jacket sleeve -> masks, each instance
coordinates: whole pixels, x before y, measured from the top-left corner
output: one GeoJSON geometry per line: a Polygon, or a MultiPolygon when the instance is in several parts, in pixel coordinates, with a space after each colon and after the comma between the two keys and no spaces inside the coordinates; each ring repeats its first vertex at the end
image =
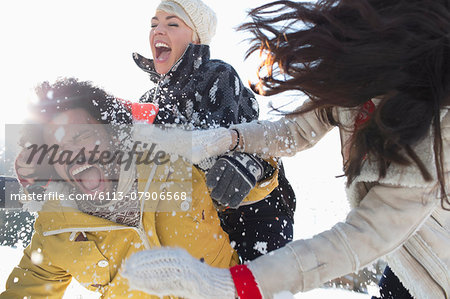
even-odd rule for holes
{"type": "MultiPolygon", "coordinates": [[[[420,230],[436,210],[441,209],[440,189],[437,178],[429,182],[424,181],[418,170],[415,166],[407,167],[393,164],[389,170],[387,178],[379,179],[376,174],[370,179],[369,167],[364,170],[366,178],[360,178],[350,186],[348,195],[352,198],[361,198],[356,193],[365,194],[357,207],[352,209],[344,222],[338,223],[330,229],[319,234],[310,239],[295,241],[269,255],[263,256],[251,262],[249,266],[254,275],[265,298],[272,298],[274,294],[284,290],[289,290],[293,293],[310,290],[317,287],[330,280],[358,270],[363,267],[384,256],[395,252],[407,242],[420,236],[420,230]]],[[[441,121],[442,135],[444,153],[450,147],[449,128],[450,115],[441,121]]],[[[425,159],[430,159],[425,148],[432,149],[433,139],[430,135],[415,146],[415,152],[422,148],[425,159]]],[[[446,183],[450,178],[450,157],[444,155],[443,168],[446,183]]],[[[301,142],[295,141],[294,145],[301,149],[301,142]]],[[[312,142],[304,142],[304,147],[308,146],[312,142]]],[[[426,164],[431,166],[433,161],[426,164]]],[[[446,268],[439,271],[445,272],[446,268]]],[[[428,248],[424,248],[424,254],[428,248]]]]}
{"type": "Polygon", "coordinates": [[[253,273],[260,288],[264,294],[264,298],[272,298],[274,294],[284,290],[289,290],[293,293],[307,291],[317,287],[330,280],[358,270],[379,258],[397,249],[414,234],[431,214],[439,203],[435,187],[413,188],[385,185],[377,185],[371,189],[359,206],[350,212],[345,222],[339,223],[329,230],[321,233],[310,239],[295,241],[276,251],[271,255],[263,256],[250,263],[249,267],[253,273]]]}
{"type": "Polygon", "coordinates": [[[284,117],[279,120],[274,122],[268,121],[254,121],[244,124],[232,125],[231,128],[238,130],[243,141],[244,145],[243,151],[249,153],[255,153],[265,157],[274,156],[278,157],[283,156],[292,156],[301,151],[311,147],[315,144],[329,131],[333,128],[325,114],[313,111],[304,114],[288,116],[284,117]]]}
{"type": "Polygon", "coordinates": [[[237,73],[232,66],[225,63],[220,63],[214,70],[215,76],[208,80],[203,92],[198,111],[200,112],[200,119],[205,120],[205,127],[227,127],[233,124],[249,122],[258,118],[259,112],[258,104],[253,93],[247,88],[245,88],[237,73]]]}
{"type": "Polygon", "coordinates": [[[33,298],[62,298],[66,289],[70,283],[72,277],[64,270],[52,264],[47,255],[42,242],[43,237],[40,233],[35,231],[30,245],[24,250],[24,254],[18,266],[15,267],[6,282],[6,290],[0,296],[0,298],[24,298],[30,296],[33,298]]]}

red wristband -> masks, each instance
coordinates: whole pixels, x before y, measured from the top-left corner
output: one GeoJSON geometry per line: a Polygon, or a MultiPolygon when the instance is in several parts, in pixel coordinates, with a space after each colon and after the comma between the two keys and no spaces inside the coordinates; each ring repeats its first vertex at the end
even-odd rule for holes
{"type": "Polygon", "coordinates": [[[241,299],[262,299],[262,295],[259,289],[256,281],[252,273],[248,268],[247,265],[236,265],[230,269],[231,275],[233,279],[238,296],[241,299]]]}

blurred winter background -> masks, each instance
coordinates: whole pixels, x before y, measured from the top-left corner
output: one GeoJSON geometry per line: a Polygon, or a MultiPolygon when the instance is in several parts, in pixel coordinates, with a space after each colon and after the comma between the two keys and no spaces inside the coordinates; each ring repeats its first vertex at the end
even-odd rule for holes
{"type": "MultiPolygon", "coordinates": [[[[135,0],[131,1],[91,0],[68,1],[63,0],[15,1],[1,1],[0,6],[0,26],[2,33],[2,45],[0,49],[1,106],[0,113],[0,140],[4,143],[4,124],[21,123],[26,107],[26,102],[31,99],[34,86],[44,80],[53,80],[61,76],[74,76],[84,80],[90,80],[120,98],[136,101],[149,87],[147,76],[133,63],[131,52],[137,52],[151,58],[148,42],[149,21],[159,0],[135,0]]],[[[339,147],[338,132],[334,130],[312,150],[308,150],[293,157],[283,159],[288,178],[294,186],[298,201],[295,219],[295,239],[310,237],[344,219],[349,207],[345,200],[344,179],[335,177],[342,174],[342,164],[339,147]]],[[[211,44],[212,58],[222,59],[235,67],[244,82],[255,81],[259,57],[255,56],[244,62],[244,54],[248,47],[245,34],[237,32],[233,29],[244,21],[248,9],[269,2],[260,0],[233,1],[203,0],[216,11],[219,21],[216,35],[211,44]]],[[[9,273],[21,258],[23,242],[12,242],[11,234],[24,238],[31,229],[32,219],[24,215],[13,217],[13,213],[6,214],[2,212],[0,219],[2,231],[0,254],[0,291],[4,289],[4,284],[9,273]]],[[[374,276],[375,269],[344,278],[343,283],[334,288],[324,288],[296,296],[296,298],[370,298],[370,295],[348,290],[376,293],[375,284],[359,284],[368,276],[374,276]]],[[[294,94],[268,98],[258,96],[261,111],[260,118],[273,119],[278,117],[271,113],[268,105],[271,100],[275,106],[291,103],[288,107],[292,107],[302,102],[302,98],[294,94]]],[[[66,298],[97,298],[84,290],[74,282],[66,294],[66,298]]],[[[0,175],[12,173],[0,162],[0,175]]],[[[5,150],[3,145],[0,149],[0,159],[4,156],[5,150]]]]}

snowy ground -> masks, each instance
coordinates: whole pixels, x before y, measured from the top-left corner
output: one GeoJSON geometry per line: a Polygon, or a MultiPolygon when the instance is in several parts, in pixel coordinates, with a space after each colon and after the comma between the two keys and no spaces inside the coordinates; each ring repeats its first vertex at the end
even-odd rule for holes
{"type": "MultiPolygon", "coordinates": [[[[290,158],[283,158],[287,176],[294,188],[297,198],[297,209],[295,216],[294,238],[297,239],[310,237],[329,228],[335,223],[344,219],[349,207],[345,201],[344,180],[340,178],[336,180],[335,176],[341,175],[341,158],[338,151],[329,151],[330,147],[338,148],[338,132],[332,132],[324,141],[315,146],[314,150],[309,150],[290,158]]],[[[0,246],[0,292],[4,290],[6,280],[11,270],[19,261],[23,250],[0,246]]],[[[321,299],[326,298],[341,299],[355,299],[370,298],[370,295],[356,293],[338,289],[318,289],[302,294],[296,294],[295,299],[321,299]]],[[[75,298],[79,299],[98,298],[98,294],[93,293],[81,287],[75,280],[67,290],[65,298],[75,298]]],[[[278,299],[288,299],[284,296],[278,299]]]]}

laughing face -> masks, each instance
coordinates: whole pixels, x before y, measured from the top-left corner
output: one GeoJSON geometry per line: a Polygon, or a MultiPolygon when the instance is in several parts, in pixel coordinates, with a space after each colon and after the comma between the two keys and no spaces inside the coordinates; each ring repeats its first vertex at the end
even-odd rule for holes
{"type": "Polygon", "coordinates": [[[151,21],[150,44],[156,70],[160,74],[166,74],[182,55],[189,44],[193,42],[192,38],[193,36],[193,30],[184,23],[181,19],[174,15],[158,10],[151,21]]]}
{"type": "Polygon", "coordinates": [[[94,156],[97,160],[100,153],[111,149],[112,141],[104,126],[97,121],[83,108],[76,108],[58,114],[53,118],[44,135],[44,140],[48,146],[55,144],[59,146],[59,151],[56,160],[59,156],[61,161],[66,161],[67,152],[73,153],[71,159],[73,160],[81,150],[85,152],[85,159],[79,159],[73,163],[57,163],[53,165],[56,171],[60,177],[74,186],[81,192],[88,194],[93,194],[103,192],[112,191],[113,187],[113,183],[117,178],[117,167],[111,163],[105,165],[89,163],[90,152],[94,151],[99,153],[94,156]]]}

